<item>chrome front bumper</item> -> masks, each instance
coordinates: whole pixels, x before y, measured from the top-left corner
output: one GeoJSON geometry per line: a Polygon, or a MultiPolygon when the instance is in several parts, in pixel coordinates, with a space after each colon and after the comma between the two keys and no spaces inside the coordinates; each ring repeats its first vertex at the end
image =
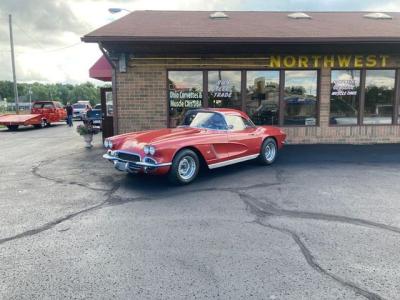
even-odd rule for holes
{"type": "Polygon", "coordinates": [[[136,162],[124,160],[120,158],[113,156],[108,153],[107,153],[103,155],[103,157],[111,162],[113,162],[115,168],[120,171],[124,172],[135,173],[142,171],[146,173],[149,173],[156,170],[156,169],[162,167],[169,166],[173,163],[157,163],[153,158],[145,157],[143,162],[141,158],[141,160],[136,162]]]}

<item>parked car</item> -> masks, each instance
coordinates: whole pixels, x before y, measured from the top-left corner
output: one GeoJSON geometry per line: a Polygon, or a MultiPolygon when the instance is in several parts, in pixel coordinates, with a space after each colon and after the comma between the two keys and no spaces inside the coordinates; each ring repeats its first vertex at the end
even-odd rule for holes
{"type": "Polygon", "coordinates": [[[193,181],[198,174],[201,163],[210,169],[217,168],[257,158],[261,164],[270,165],[275,161],[279,150],[285,143],[286,134],[278,128],[269,126],[255,126],[248,116],[243,112],[232,109],[197,109],[188,111],[181,126],[174,129],[165,129],[135,132],[116,136],[106,139],[104,144],[108,151],[103,157],[113,163],[117,170],[133,173],[147,173],[159,175],[166,174],[171,182],[178,184],[187,184],[193,181]]]}
{"type": "Polygon", "coordinates": [[[42,128],[46,126],[50,126],[51,123],[63,121],[68,117],[65,110],[62,106],[60,102],[54,101],[37,101],[32,104],[31,114],[27,114],[19,115],[11,114],[5,115],[0,117],[0,125],[6,126],[11,130],[17,130],[19,126],[27,126],[32,125],[36,128],[42,128]]]}
{"type": "Polygon", "coordinates": [[[99,108],[95,108],[99,106],[96,105],[94,109],[90,109],[85,112],[82,116],[83,121],[88,123],[94,126],[96,126],[100,128],[101,131],[102,127],[102,112],[101,107],[99,108]]]}
{"type": "Polygon", "coordinates": [[[79,103],[76,103],[72,104],[73,110],[73,118],[79,119],[82,120],[83,118],[84,113],[90,108],[91,108],[89,104],[81,103],[77,102],[79,103]]]}

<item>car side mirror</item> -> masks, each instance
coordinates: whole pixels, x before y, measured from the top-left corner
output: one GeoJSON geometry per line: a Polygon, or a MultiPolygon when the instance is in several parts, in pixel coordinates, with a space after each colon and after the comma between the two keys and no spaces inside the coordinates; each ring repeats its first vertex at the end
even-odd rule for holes
{"type": "Polygon", "coordinates": [[[227,128],[229,130],[233,130],[234,128],[234,126],[232,125],[228,125],[227,128]]]}

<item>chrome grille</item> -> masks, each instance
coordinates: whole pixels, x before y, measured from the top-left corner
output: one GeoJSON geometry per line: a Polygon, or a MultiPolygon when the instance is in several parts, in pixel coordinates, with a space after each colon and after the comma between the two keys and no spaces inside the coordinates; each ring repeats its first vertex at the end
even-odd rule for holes
{"type": "Polygon", "coordinates": [[[121,152],[117,152],[116,155],[116,157],[120,158],[122,160],[130,162],[139,162],[140,160],[140,156],[136,154],[121,152]]]}

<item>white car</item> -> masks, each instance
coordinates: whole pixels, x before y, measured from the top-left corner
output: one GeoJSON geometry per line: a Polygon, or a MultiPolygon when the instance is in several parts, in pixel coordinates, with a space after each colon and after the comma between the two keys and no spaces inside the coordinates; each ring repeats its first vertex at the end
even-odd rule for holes
{"type": "Polygon", "coordinates": [[[74,103],[73,105],[72,103],[73,111],[73,118],[79,119],[82,120],[83,115],[90,107],[89,105],[80,103],[74,103]]]}

